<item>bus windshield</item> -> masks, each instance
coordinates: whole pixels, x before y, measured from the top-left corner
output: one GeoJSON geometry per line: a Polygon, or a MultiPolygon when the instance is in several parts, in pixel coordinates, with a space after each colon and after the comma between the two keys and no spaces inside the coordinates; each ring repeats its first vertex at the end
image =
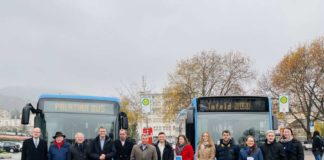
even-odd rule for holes
{"type": "Polygon", "coordinates": [[[110,115],[93,115],[95,114],[89,115],[81,114],[61,113],[46,113],[45,115],[46,127],[46,132],[48,140],[49,140],[50,142],[56,131],[61,131],[65,134],[67,139],[70,140],[74,139],[74,134],[77,132],[81,132],[85,135],[86,139],[90,139],[95,138],[98,134],[98,129],[101,125],[102,126],[106,128],[108,133],[114,133],[114,124],[116,120],[116,116],[110,115]]]}
{"type": "Polygon", "coordinates": [[[216,144],[218,144],[221,138],[223,130],[229,130],[235,142],[241,145],[243,144],[243,138],[250,134],[255,135],[256,142],[262,142],[265,138],[265,133],[269,128],[269,114],[266,112],[257,112],[259,113],[251,112],[198,112],[197,115],[197,133],[199,137],[204,132],[208,131],[216,144]]]}
{"type": "Polygon", "coordinates": [[[101,126],[107,128],[107,134],[114,135],[116,134],[117,120],[117,116],[119,112],[119,107],[118,103],[112,101],[106,100],[98,100],[76,99],[61,99],[41,98],[38,104],[38,108],[42,110],[45,116],[39,122],[41,129],[43,130],[44,138],[50,142],[52,138],[57,131],[61,131],[65,134],[68,141],[73,141],[75,133],[80,132],[84,134],[86,139],[90,139],[95,138],[98,134],[98,128],[101,126]]]}

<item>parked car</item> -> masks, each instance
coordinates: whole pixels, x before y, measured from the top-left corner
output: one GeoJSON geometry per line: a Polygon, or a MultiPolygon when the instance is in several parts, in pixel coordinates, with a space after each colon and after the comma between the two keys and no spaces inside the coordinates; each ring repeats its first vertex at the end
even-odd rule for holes
{"type": "Polygon", "coordinates": [[[12,142],[17,145],[18,145],[18,148],[21,153],[22,149],[23,143],[18,141],[16,142],[12,142]]]}
{"type": "Polygon", "coordinates": [[[312,142],[310,141],[304,141],[303,144],[302,144],[304,149],[307,150],[311,150],[312,148],[312,142]]]}
{"type": "Polygon", "coordinates": [[[20,150],[19,145],[18,145],[13,142],[2,142],[0,145],[0,146],[4,151],[13,153],[14,152],[19,152],[20,150]]]}

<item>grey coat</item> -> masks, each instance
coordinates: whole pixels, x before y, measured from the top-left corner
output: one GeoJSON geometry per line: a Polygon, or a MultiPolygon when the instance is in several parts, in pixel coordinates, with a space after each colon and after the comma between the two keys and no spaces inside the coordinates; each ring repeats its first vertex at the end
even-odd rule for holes
{"type": "Polygon", "coordinates": [[[153,145],[147,144],[145,149],[143,151],[142,145],[134,145],[134,147],[132,149],[131,155],[131,159],[129,160],[155,160],[159,159],[157,157],[157,153],[156,149],[153,145]]]}

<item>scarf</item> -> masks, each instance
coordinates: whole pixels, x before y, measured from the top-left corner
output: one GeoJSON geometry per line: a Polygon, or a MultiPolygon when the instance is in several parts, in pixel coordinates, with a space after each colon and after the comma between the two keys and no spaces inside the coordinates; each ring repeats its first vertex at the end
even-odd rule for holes
{"type": "Polygon", "coordinates": [[[54,142],[54,146],[55,144],[58,148],[60,150],[64,143],[64,141],[63,141],[60,143],[59,143],[55,141],[54,142]]]}
{"type": "Polygon", "coordinates": [[[177,155],[181,155],[182,152],[185,146],[184,144],[182,145],[180,145],[178,146],[177,155]]]}
{"type": "Polygon", "coordinates": [[[209,144],[209,142],[203,142],[199,147],[199,149],[203,149],[208,148],[212,145],[209,144]]]}
{"type": "Polygon", "coordinates": [[[287,139],[283,138],[279,141],[282,143],[286,143],[292,141],[293,138],[291,138],[287,139]]]}
{"type": "Polygon", "coordinates": [[[256,144],[252,145],[254,146],[248,147],[248,153],[247,151],[248,155],[248,156],[252,156],[253,152],[254,154],[256,150],[256,144]]]}

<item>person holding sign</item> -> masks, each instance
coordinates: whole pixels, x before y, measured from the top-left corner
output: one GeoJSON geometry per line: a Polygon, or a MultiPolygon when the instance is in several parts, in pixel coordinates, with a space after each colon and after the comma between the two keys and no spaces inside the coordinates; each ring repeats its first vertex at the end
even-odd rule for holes
{"type": "Polygon", "coordinates": [[[187,136],[181,135],[179,135],[178,138],[175,151],[176,155],[176,160],[194,160],[194,153],[193,148],[186,137],[187,136]]]}
{"type": "Polygon", "coordinates": [[[201,136],[200,141],[198,145],[198,148],[196,154],[196,159],[203,160],[214,160],[215,158],[215,145],[213,141],[208,132],[204,132],[201,136]]]}
{"type": "Polygon", "coordinates": [[[261,149],[256,146],[255,139],[253,136],[247,136],[246,141],[246,147],[245,147],[240,150],[239,160],[263,160],[263,155],[261,149]]]}

